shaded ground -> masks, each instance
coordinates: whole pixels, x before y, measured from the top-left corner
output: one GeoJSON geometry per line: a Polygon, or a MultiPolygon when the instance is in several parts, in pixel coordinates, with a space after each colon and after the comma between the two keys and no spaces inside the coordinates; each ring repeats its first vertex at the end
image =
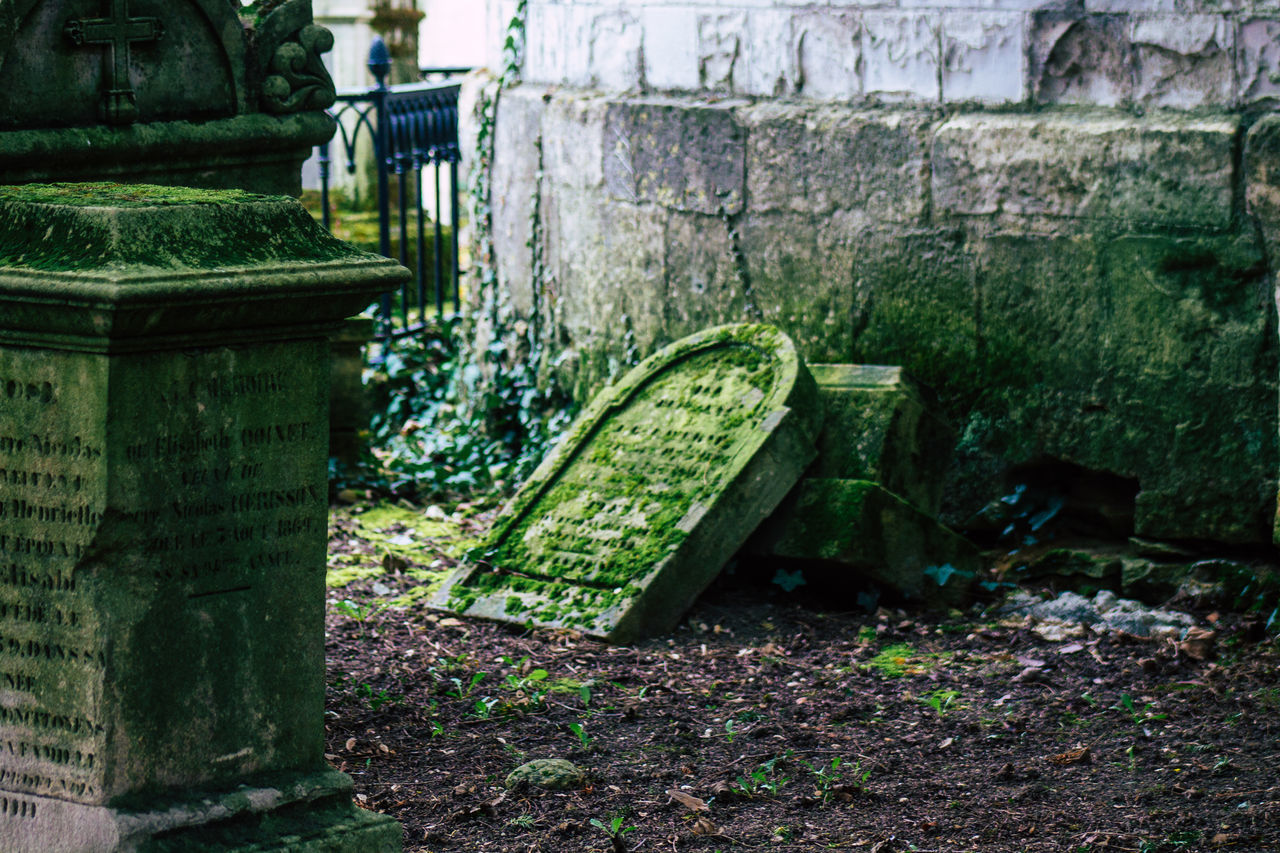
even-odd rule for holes
{"type": "MultiPolygon", "coordinates": [[[[1174,642],[1094,635],[1052,644],[1041,640],[1023,623],[957,611],[944,618],[897,610],[832,610],[770,585],[718,582],[672,636],[615,648],[566,632],[528,631],[440,616],[402,598],[403,607],[383,607],[452,564],[409,531],[390,538],[416,549],[396,551],[341,514],[331,530],[331,566],[379,566],[332,592],[328,616],[327,752],[331,763],[354,777],[360,805],[393,816],[404,825],[406,851],[592,851],[869,850],[1079,851],[1280,850],[1280,650],[1255,618],[1191,611],[1217,637],[1202,661],[1174,642]],[[527,759],[569,758],[589,774],[585,788],[567,792],[504,789],[505,775],[527,759]]],[[[466,522],[475,534],[486,519],[466,522]]]]}

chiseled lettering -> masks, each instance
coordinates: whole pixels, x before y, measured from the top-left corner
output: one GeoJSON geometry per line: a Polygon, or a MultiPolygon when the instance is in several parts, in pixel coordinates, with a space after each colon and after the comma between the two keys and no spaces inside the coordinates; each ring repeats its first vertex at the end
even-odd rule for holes
{"type": "Polygon", "coordinates": [[[284,508],[296,508],[324,500],[315,486],[305,486],[292,489],[278,490],[267,490],[236,495],[231,498],[231,511],[238,512],[265,511],[284,508]]]}
{"type": "Polygon", "coordinates": [[[95,754],[62,746],[41,744],[15,740],[0,741],[0,754],[6,753],[17,758],[33,758],[47,763],[88,770],[93,768],[95,761],[95,754]]]}
{"type": "Polygon", "coordinates": [[[0,486],[36,489],[51,491],[64,491],[79,492],[83,490],[85,482],[81,476],[56,473],[0,468],[0,486]]]}
{"type": "MultiPolygon", "coordinates": [[[[101,449],[90,445],[77,435],[69,438],[54,436],[41,436],[32,434],[26,447],[39,456],[95,460],[101,458],[102,453],[101,449]]],[[[0,452],[3,452],[3,442],[0,440],[0,452]]]]}
{"type": "Polygon", "coordinates": [[[0,704],[0,726],[21,727],[43,731],[54,731],[83,736],[105,734],[105,727],[91,720],[73,715],[57,714],[42,709],[22,708],[11,708],[0,704]]]}
{"type": "Polygon", "coordinates": [[[0,502],[0,519],[35,521],[39,523],[64,524],[82,526],[97,526],[101,520],[102,515],[86,505],[69,505],[64,503],[56,505],[47,505],[34,503],[21,499],[14,499],[7,502],[0,502]]]}
{"type": "Polygon", "coordinates": [[[0,788],[23,789],[38,793],[65,794],[75,796],[94,796],[97,792],[96,787],[90,783],[66,778],[53,777],[31,772],[0,767],[0,788]]]}
{"type": "Polygon", "coordinates": [[[0,685],[9,690],[13,690],[25,692],[35,692],[37,679],[33,675],[18,673],[4,672],[0,674],[0,685]]]}
{"type": "Polygon", "coordinates": [[[106,662],[103,650],[31,639],[22,639],[0,635],[0,655],[21,659],[42,660],[81,664],[92,667],[104,667],[106,662]]]}
{"type": "Polygon", "coordinates": [[[292,551],[278,551],[259,554],[250,557],[249,563],[251,570],[273,569],[286,568],[293,563],[294,556],[292,551]]]}
{"type": "Polygon", "coordinates": [[[0,816],[34,819],[37,815],[37,803],[19,798],[11,796],[0,796],[0,816]]]}
{"type": "Polygon", "coordinates": [[[55,403],[54,386],[49,382],[31,382],[8,378],[0,378],[0,399],[9,401],[37,403],[47,405],[55,403]]]}
{"type": "Polygon", "coordinates": [[[179,519],[188,521],[222,515],[227,512],[226,504],[207,499],[202,499],[195,501],[188,502],[176,501],[171,503],[171,508],[175,516],[179,519]]]}
{"type": "Polygon", "coordinates": [[[263,372],[225,377],[216,377],[197,382],[190,382],[189,393],[192,398],[207,398],[212,399],[277,394],[290,390],[286,381],[287,375],[283,372],[263,372]]]}
{"type": "Polygon", "coordinates": [[[260,427],[248,427],[241,430],[241,441],[244,447],[255,447],[276,444],[292,443],[306,440],[312,435],[311,424],[307,422],[282,424],[260,427]]]}
{"type": "MultiPolygon", "coordinates": [[[[74,592],[76,588],[74,575],[55,571],[35,570],[13,563],[0,567],[0,586],[4,586],[27,589],[35,589],[56,592],[74,592]]],[[[0,536],[0,540],[10,538],[0,536]]]]}
{"type": "Polygon", "coordinates": [[[166,563],[154,571],[154,577],[158,580],[166,581],[179,580],[196,580],[224,573],[228,568],[228,564],[222,561],[213,560],[195,563],[166,563]]]}
{"type": "Polygon", "coordinates": [[[73,611],[65,611],[46,602],[0,602],[0,620],[70,627],[77,627],[80,623],[79,614],[73,611]]]}
{"type": "Polygon", "coordinates": [[[230,449],[232,436],[224,431],[212,434],[197,431],[184,434],[158,436],[154,439],[152,447],[155,456],[159,457],[196,455],[216,451],[224,451],[230,449]]]}

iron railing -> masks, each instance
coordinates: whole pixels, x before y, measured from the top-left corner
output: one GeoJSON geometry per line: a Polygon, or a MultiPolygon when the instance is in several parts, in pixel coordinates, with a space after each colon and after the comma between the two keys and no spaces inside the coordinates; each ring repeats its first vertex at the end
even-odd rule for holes
{"type": "MultiPolygon", "coordinates": [[[[398,295],[386,294],[381,300],[376,336],[383,340],[414,334],[427,328],[430,302],[438,319],[444,316],[447,304],[459,305],[459,204],[458,83],[422,83],[388,86],[386,80],[392,66],[383,40],[375,38],[368,65],[378,84],[368,90],[341,90],[330,113],[338,122],[338,136],[348,173],[356,173],[358,144],[363,133],[369,134],[375,163],[380,255],[392,257],[392,227],[398,228],[397,260],[408,267],[411,219],[415,234],[415,279],[402,286],[398,295]],[[424,172],[431,169],[430,189],[434,198],[431,248],[432,270],[426,270],[427,223],[424,172]],[[445,231],[442,173],[447,168],[448,235],[445,231]],[[393,193],[396,216],[392,217],[393,193]]],[[[332,230],[330,197],[331,141],[318,148],[322,224],[332,230]]],[[[424,69],[424,71],[458,73],[468,69],[424,69]]]]}

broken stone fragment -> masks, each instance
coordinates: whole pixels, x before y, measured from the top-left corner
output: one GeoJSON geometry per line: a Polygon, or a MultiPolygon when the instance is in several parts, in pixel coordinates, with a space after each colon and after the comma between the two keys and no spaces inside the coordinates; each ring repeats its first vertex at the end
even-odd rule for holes
{"type": "Polygon", "coordinates": [[[563,759],[535,759],[514,769],[505,779],[505,786],[510,789],[522,785],[560,791],[577,789],[585,783],[584,772],[571,762],[563,759]]]}
{"type": "Polygon", "coordinates": [[[873,481],[930,515],[937,515],[940,507],[944,474],[950,465],[955,442],[955,432],[934,412],[927,401],[929,395],[899,366],[840,364],[809,365],[823,403],[824,427],[818,439],[818,456],[807,477],[873,481]]]}
{"type": "Polygon", "coordinates": [[[909,599],[920,600],[932,606],[957,606],[967,602],[972,582],[982,565],[976,548],[956,533],[874,482],[863,480],[805,478],[746,547],[752,554],[836,564],[865,579],[890,588],[909,599]]]}

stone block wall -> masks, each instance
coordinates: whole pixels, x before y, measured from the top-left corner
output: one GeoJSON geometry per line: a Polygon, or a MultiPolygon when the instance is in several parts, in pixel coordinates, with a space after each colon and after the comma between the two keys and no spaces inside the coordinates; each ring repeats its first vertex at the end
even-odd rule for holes
{"type": "Polygon", "coordinates": [[[561,378],[583,400],[627,362],[711,323],[764,319],[791,333],[808,361],[901,364],[937,391],[962,440],[946,494],[947,520],[958,521],[999,495],[1018,466],[1061,462],[1126,478],[1137,492],[1133,532],[1150,537],[1256,543],[1271,541],[1276,504],[1277,360],[1273,253],[1280,227],[1280,124],[1265,114],[1272,96],[1270,27],[1280,27],[1280,6],[1224,9],[1114,0],[1057,8],[1013,0],[986,1],[985,8],[827,2],[575,3],[530,0],[525,84],[502,94],[496,134],[495,227],[500,280],[519,311],[540,315],[561,378]]]}
{"type": "Polygon", "coordinates": [[[1216,0],[897,0],[650,0],[646,2],[602,2],[598,0],[528,0],[526,81],[623,91],[658,90],[843,100],[875,98],[887,101],[1128,105],[1187,108],[1248,105],[1280,94],[1280,4],[1270,0],[1223,3],[1216,0]]]}

